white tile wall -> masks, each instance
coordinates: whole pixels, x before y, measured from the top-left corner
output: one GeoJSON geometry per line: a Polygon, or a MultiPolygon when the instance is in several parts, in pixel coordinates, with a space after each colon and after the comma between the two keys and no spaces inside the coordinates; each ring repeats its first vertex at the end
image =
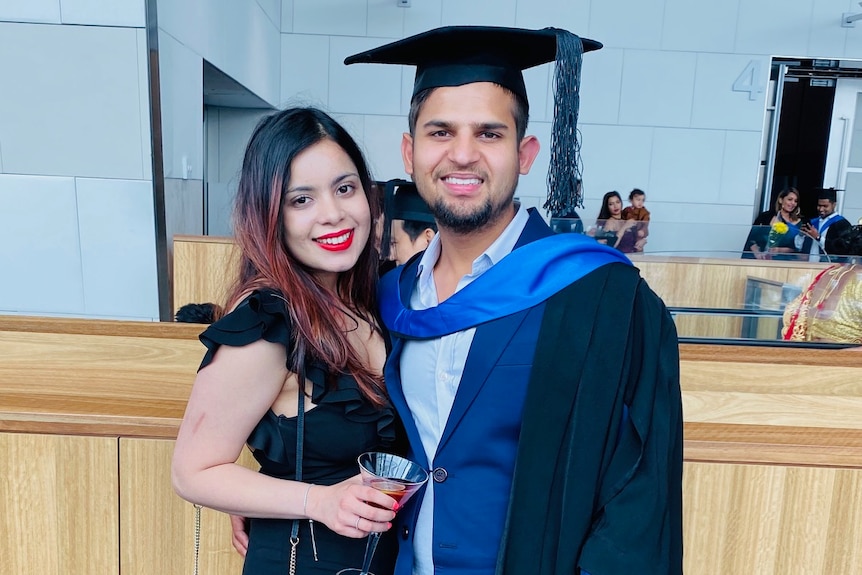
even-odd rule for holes
{"type": "Polygon", "coordinates": [[[89,315],[119,317],[141,317],[158,318],[158,300],[152,182],[142,181],[76,178],[77,206],[80,229],[81,255],[85,296],[85,312],[89,315]]]}
{"type": "Polygon", "coordinates": [[[281,38],[281,96],[279,102],[282,107],[299,101],[320,106],[328,106],[329,94],[329,74],[324,72],[328,71],[330,64],[330,37],[321,35],[283,34],[281,38]]]}
{"type": "Polygon", "coordinates": [[[442,0],[422,0],[413,2],[410,8],[406,9],[404,17],[404,36],[412,35],[441,26],[443,21],[442,19],[443,5],[442,0]]]}
{"type": "Polygon", "coordinates": [[[367,28],[366,35],[372,37],[389,38],[396,39],[402,37],[404,26],[404,20],[406,12],[412,9],[399,7],[394,0],[367,0],[367,28]]]}
{"type": "Polygon", "coordinates": [[[68,178],[8,175],[0,175],[0,259],[3,263],[3,275],[4,281],[0,281],[0,311],[38,314],[44,312],[83,313],[84,301],[74,179],[68,178]]]}
{"type": "Polygon", "coordinates": [[[527,92],[530,108],[529,113],[531,121],[551,121],[553,116],[553,71],[551,65],[545,64],[528,69],[523,71],[523,75],[527,92]]]}
{"type": "Polygon", "coordinates": [[[282,22],[282,0],[256,0],[267,16],[276,28],[280,31],[282,22]]]}
{"type": "Polygon", "coordinates": [[[199,180],[187,180],[167,178],[165,182],[165,213],[167,237],[170,241],[176,235],[203,235],[203,182],[199,180]]]}
{"type": "MultiPolygon", "coordinates": [[[[740,1],[735,50],[738,53],[763,54],[777,56],[797,56],[804,55],[808,46],[809,30],[812,13],[813,0],[796,0],[792,2],[781,0],[757,0],[756,2],[740,1]]],[[[839,24],[835,29],[835,33],[840,33],[840,13],[836,13],[835,17],[839,24]]]]}
{"type": "Polygon", "coordinates": [[[149,75],[148,64],[147,33],[145,29],[137,29],[136,34],[138,61],[139,111],[140,126],[142,175],[144,180],[152,180],[152,136],[150,112],[149,75]]]}
{"type": "Polygon", "coordinates": [[[289,33],[294,32],[293,27],[293,16],[294,0],[282,0],[281,13],[281,33],[289,33]]]}
{"type": "Polygon", "coordinates": [[[183,45],[167,33],[159,31],[160,96],[161,100],[162,140],[164,171],[165,178],[180,178],[203,179],[203,135],[202,126],[203,104],[203,63],[200,56],[183,45]],[[183,159],[188,172],[184,174],[183,159]]]}
{"type": "Polygon", "coordinates": [[[369,49],[382,43],[379,39],[369,38],[338,37],[334,36],[330,39],[329,82],[329,107],[335,113],[356,114],[393,115],[400,113],[401,105],[400,87],[401,83],[401,71],[399,66],[376,64],[357,64],[345,66],[342,61],[349,55],[369,49]]]}
{"type": "Polygon", "coordinates": [[[584,192],[587,199],[596,200],[595,211],[587,212],[596,216],[600,207],[600,200],[606,191],[617,190],[622,194],[636,187],[645,190],[649,198],[659,199],[663,195],[650,187],[654,129],[646,127],[616,126],[609,125],[581,125],[584,192]]]}
{"type": "Polygon", "coordinates": [[[691,119],[691,127],[739,130],[760,130],[763,124],[766,101],[766,89],[769,79],[770,61],[768,57],[752,55],[698,54],[691,119]],[[740,78],[744,83],[762,89],[760,93],[753,92],[733,91],[733,85],[740,78]]]}
{"type": "Polygon", "coordinates": [[[622,2],[597,1],[591,2],[589,36],[601,42],[607,47],[652,50],[659,49],[661,45],[662,27],[665,0],[646,0],[622,2]]]}
{"type": "Polygon", "coordinates": [[[409,113],[413,90],[415,82],[416,68],[415,66],[399,66],[401,75],[400,81],[401,85],[400,95],[401,93],[400,113],[406,117],[409,113]]]}
{"type": "Polygon", "coordinates": [[[202,58],[206,60],[271,105],[277,105],[279,99],[280,57],[280,33],[279,28],[256,0],[232,0],[228,2],[213,2],[209,0],[159,0],[158,5],[159,28],[202,58]]]}
{"type": "Polygon", "coordinates": [[[232,206],[239,180],[243,155],[249,139],[257,123],[269,111],[223,108],[207,108],[207,116],[209,141],[207,154],[210,159],[208,166],[208,222],[210,235],[232,235],[231,220],[232,206]]]}
{"type": "Polygon", "coordinates": [[[356,1],[346,2],[342,0],[293,0],[294,7],[293,14],[293,32],[301,34],[323,34],[353,36],[362,36],[366,35],[367,17],[367,1],[356,1]]]}
{"type": "Polygon", "coordinates": [[[719,204],[720,187],[725,139],[724,132],[716,130],[670,129],[657,128],[654,135],[648,191],[652,193],[654,198],[666,201],[719,204]]]}
{"type": "Polygon", "coordinates": [[[516,26],[525,28],[538,29],[551,26],[565,29],[584,37],[590,37],[589,29],[590,1],[573,2],[569,0],[531,0],[517,2],[516,9],[516,26]]]}
{"type": "Polygon", "coordinates": [[[404,169],[400,148],[403,134],[409,130],[405,116],[367,116],[363,141],[365,154],[374,178],[381,180],[387,180],[397,178],[409,179],[404,169]]]}
{"type": "Polygon", "coordinates": [[[375,116],[358,114],[347,114],[331,113],[332,117],[347,130],[347,131],[360,147],[363,151],[365,148],[364,137],[366,122],[366,118],[373,118],[375,116]]]}
{"type": "Polygon", "coordinates": [[[4,171],[12,173],[42,175],[94,176],[139,179],[145,175],[142,158],[141,94],[137,29],[0,23],[0,67],[3,71],[4,89],[0,90],[0,139],[3,143],[4,171]]]}
{"type": "Polygon", "coordinates": [[[580,113],[580,121],[584,123],[611,124],[618,124],[619,116],[620,100],[624,51],[620,49],[604,48],[598,51],[585,54],[583,61],[581,84],[580,113]]]}
{"type": "Polygon", "coordinates": [[[217,110],[218,114],[218,121],[215,131],[218,136],[218,181],[231,182],[236,185],[242,165],[242,161],[245,149],[256,125],[262,118],[270,113],[269,111],[222,108],[217,110]]]}
{"type": "Polygon", "coordinates": [[[30,22],[53,23],[60,23],[60,0],[29,0],[25,1],[17,0],[0,0],[0,21],[15,22],[30,22]]]}
{"type": "Polygon", "coordinates": [[[530,122],[527,133],[536,136],[540,144],[540,151],[527,175],[521,175],[519,179],[516,194],[525,206],[529,207],[534,206],[539,207],[544,203],[547,196],[547,187],[546,183],[550,154],[550,147],[551,123],[547,122],[530,122]]]}
{"type": "Polygon", "coordinates": [[[106,26],[135,27],[142,28],[146,26],[145,0],[60,0],[62,24],[76,24],[106,26]]]}
{"type": "Polygon", "coordinates": [[[515,26],[517,0],[474,0],[467,2],[460,0],[442,0],[442,25],[454,25],[515,26]]]}
{"type": "Polygon", "coordinates": [[[214,182],[208,182],[208,213],[209,235],[214,236],[232,236],[232,223],[231,218],[233,202],[236,191],[236,187],[235,183],[214,182]]]}
{"type": "Polygon", "coordinates": [[[758,131],[728,131],[725,135],[725,142],[719,199],[720,204],[737,205],[746,205],[753,209],[759,166],[759,156],[762,140],[762,134],[758,131]]]}
{"type": "Polygon", "coordinates": [[[690,124],[696,64],[696,55],[692,53],[627,50],[624,55],[620,102],[620,123],[630,125],[643,125],[677,127],[686,127],[690,124]]]}
{"type": "Polygon", "coordinates": [[[667,50],[728,53],[733,51],[734,40],[740,0],[726,0],[719,2],[712,0],[665,0],[663,28],[661,48],[667,50]]]}
{"type": "Polygon", "coordinates": [[[162,117],[162,150],[165,177],[203,179],[203,132],[201,121],[203,114],[203,63],[199,56],[178,42],[170,35],[164,32],[159,32],[159,71],[162,117]],[[187,170],[187,174],[183,174],[183,158],[187,170]]]}
{"type": "MultiPolygon", "coordinates": [[[[850,35],[859,36],[858,31],[860,25],[857,21],[857,29],[840,27],[840,16],[845,12],[858,13],[862,11],[857,2],[842,0],[819,0],[814,3],[809,24],[809,35],[806,55],[823,58],[839,58],[845,54],[845,43],[850,35]]],[[[856,52],[856,57],[862,55],[860,52],[856,52]]]]}

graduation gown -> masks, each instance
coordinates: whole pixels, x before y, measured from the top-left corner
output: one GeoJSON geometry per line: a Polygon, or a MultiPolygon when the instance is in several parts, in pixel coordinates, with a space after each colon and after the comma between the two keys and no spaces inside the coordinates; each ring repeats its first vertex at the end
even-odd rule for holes
{"type": "MultiPolygon", "coordinates": [[[[621,254],[586,238],[564,234],[577,251],[535,261],[547,251],[549,230],[533,213],[514,251],[451,299],[430,310],[410,312],[393,300],[408,301],[416,279],[416,261],[383,280],[382,317],[395,338],[385,377],[393,404],[401,414],[412,446],[411,457],[430,468],[435,485],[433,550],[436,569],[449,573],[574,574],[579,566],[594,575],[631,573],[635,564],[641,573],[677,573],[681,526],[681,425],[676,334],[667,311],[621,254]],[[478,325],[450,416],[433,461],[427,461],[401,388],[398,364],[404,339],[443,324],[442,334],[478,325]],[[510,283],[524,282],[515,294],[499,295],[502,276],[510,283]],[[511,257],[520,273],[506,273],[504,264],[511,257]],[[636,535],[649,537],[639,544],[628,538],[636,535]]],[[[402,544],[396,574],[410,573],[417,495],[399,515],[402,544]]]]}
{"type": "Polygon", "coordinates": [[[654,574],[682,574],[682,417],[677,336],[673,321],[659,298],[646,285],[633,268],[612,264],[593,272],[550,299],[547,303],[524,409],[516,469],[497,574],[571,575],[578,567],[593,575],[654,574]]]}

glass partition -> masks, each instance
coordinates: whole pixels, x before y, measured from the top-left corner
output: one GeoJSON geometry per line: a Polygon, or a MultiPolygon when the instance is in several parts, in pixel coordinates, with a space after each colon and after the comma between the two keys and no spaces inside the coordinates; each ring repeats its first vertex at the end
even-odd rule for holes
{"type": "MultiPolygon", "coordinates": [[[[687,250],[677,250],[667,253],[649,251],[627,254],[650,286],[664,301],[675,320],[680,338],[683,342],[832,347],[844,347],[862,344],[862,265],[859,256],[831,255],[772,250],[779,243],[770,238],[770,227],[755,227],[749,236],[764,235],[763,250],[698,251],[694,240],[687,250]]],[[[555,229],[572,230],[575,226],[573,221],[557,220],[555,229]]],[[[650,228],[650,236],[660,229],[650,228]]]]}

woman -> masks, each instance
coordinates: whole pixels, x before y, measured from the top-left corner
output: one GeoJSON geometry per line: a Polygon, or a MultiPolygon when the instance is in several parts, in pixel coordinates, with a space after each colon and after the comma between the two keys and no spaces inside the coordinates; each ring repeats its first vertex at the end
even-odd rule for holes
{"type": "MultiPolygon", "coordinates": [[[[395,415],[385,396],[381,375],[386,351],[375,310],[377,254],[369,238],[380,203],[366,194],[372,185],[362,154],[345,130],[326,114],[315,109],[295,108],[266,117],[257,125],[245,153],[235,205],[235,235],[241,254],[239,278],[228,301],[228,313],[200,335],[208,350],[196,378],[176,444],[172,465],[173,487],[182,498],[225,512],[250,518],[248,546],[243,574],[288,574],[293,530],[297,528],[296,573],[332,575],[341,568],[361,566],[368,532],[389,530],[396,506],[394,499],[360,483],[356,458],[363,451],[392,449],[397,440],[395,415]],[[259,474],[234,463],[246,442],[262,467],[259,474]],[[296,480],[299,399],[303,402],[301,481],[296,480]]],[[[395,540],[385,535],[376,554],[374,571],[379,575],[391,572],[395,540]]]]}
{"type": "Polygon", "coordinates": [[[774,212],[765,212],[759,215],[746,241],[745,252],[751,252],[755,259],[799,259],[799,248],[796,244],[796,239],[799,235],[802,222],[799,205],[799,191],[795,188],[791,187],[780,191],[775,203],[774,212]]]}
{"type": "MultiPolygon", "coordinates": [[[[862,344],[862,265],[855,264],[835,264],[818,273],[802,293],[786,306],[783,319],[783,336],[784,340],[862,344]]],[[[842,252],[855,256],[862,256],[862,225],[857,225],[844,232],[837,240],[842,252]]]]}
{"type": "Polygon", "coordinates": [[[633,220],[625,220],[622,216],[623,208],[620,194],[614,190],[604,195],[601,209],[594,227],[590,228],[587,234],[596,238],[599,243],[604,243],[624,253],[634,253],[637,239],[637,222],[633,220]]]}

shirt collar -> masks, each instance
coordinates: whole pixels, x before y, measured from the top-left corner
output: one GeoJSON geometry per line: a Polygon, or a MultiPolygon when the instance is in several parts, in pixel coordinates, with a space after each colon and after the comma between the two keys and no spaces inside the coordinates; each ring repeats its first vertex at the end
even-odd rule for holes
{"type": "MultiPolygon", "coordinates": [[[[469,280],[475,279],[494,265],[513,250],[529,219],[527,210],[521,208],[520,204],[516,204],[516,213],[512,220],[494,242],[479,256],[473,261],[471,273],[465,277],[469,280]]],[[[440,234],[435,234],[421,258],[419,263],[417,288],[424,306],[429,307],[438,303],[436,299],[436,289],[433,279],[433,269],[441,253],[440,234]],[[433,294],[433,302],[429,299],[433,294]]],[[[459,288],[464,286],[464,281],[459,283],[459,288]]]]}

